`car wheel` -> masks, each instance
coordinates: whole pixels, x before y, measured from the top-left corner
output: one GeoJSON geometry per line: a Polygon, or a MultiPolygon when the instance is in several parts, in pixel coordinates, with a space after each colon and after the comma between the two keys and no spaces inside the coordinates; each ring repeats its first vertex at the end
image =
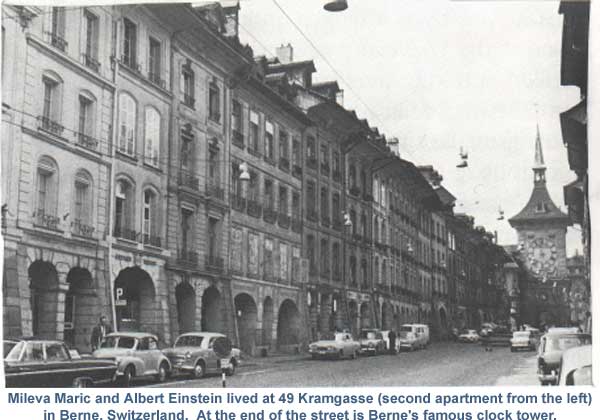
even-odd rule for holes
{"type": "Polygon", "coordinates": [[[229,376],[233,376],[235,373],[237,363],[236,363],[235,359],[231,359],[230,363],[230,367],[227,371],[226,374],[229,376]]]}
{"type": "Polygon", "coordinates": [[[125,369],[120,381],[122,386],[125,387],[129,387],[132,380],[135,375],[135,371],[134,366],[130,365],[125,368],[125,369]]]}
{"type": "Polygon", "coordinates": [[[162,362],[159,367],[158,373],[156,376],[156,380],[161,383],[165,381],[167,379],[169,372],[168,365],[166,362],[162,362]]]}
{"type": "Polygon", "coordinates": [[[198,379],[202,378],[203,377],[205,372],[205,368],[203,363],[202,361],[198,361],[195,365],[191,375],[192,375],[193,378],[198,379]]]}

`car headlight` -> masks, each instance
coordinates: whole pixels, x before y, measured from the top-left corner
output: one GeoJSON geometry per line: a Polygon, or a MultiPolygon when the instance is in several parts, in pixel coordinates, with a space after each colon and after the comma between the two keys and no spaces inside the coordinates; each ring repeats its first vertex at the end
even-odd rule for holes
{"type": "Polygon", "coordinates": [[[190,359],[192,357],[192,353],[188,351],[187,353],[186,351],[185,357],[186,359],[190,359]]]}

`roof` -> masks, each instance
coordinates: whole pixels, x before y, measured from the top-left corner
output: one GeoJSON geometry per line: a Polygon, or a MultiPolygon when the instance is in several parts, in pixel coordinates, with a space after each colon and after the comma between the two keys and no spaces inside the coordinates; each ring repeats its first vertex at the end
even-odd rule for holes
{"type": "Polygon", "coordinates": [[[125,336],[137,338],[141,338],[150,336],[151,337],[157,338],[155,334],[144,332],[131,332],[124,331],[120,332],[113,332],[106,335],[106,337],[121,336],[125,336]]]}
{"type": "Polygon", "coordinates": [[[555,221],[564,223],[566,225],[571,225],[571,221],[568,215],[562,212],[553,202],[549,194],[545,183],[536,183],[528,201],[524,208],[516,215],[509,219],[509,223],[512,225],[526,222],[545,221],[555,221]],[[541,211],[539,205],[541,205],[541,211]]]}
{"type": "Polygon", "coordinates": [[[213,337],[225,337],[225,335],[221,333],[211,332],[188,332],[190,333],[185,333],[178,336],[178,337],[189,336],[194,336],[213,337]]]}
{"type": "Polygon", "coordinates": [[[307,60],[303,61],[299,61],[282,64],[283,63],[272,64],[268,66],[268,73],[278,72],[292,69],[297,68],[304,68],[312,72],[316,71],[313,60],[307,60]]]}
{"type": "Polygon", "coordinates": [[[434,189],[438,197],[444,206],[453,206],[456,200],[456,197],[447,190],[444,186],[441,185],[434,189]]]}

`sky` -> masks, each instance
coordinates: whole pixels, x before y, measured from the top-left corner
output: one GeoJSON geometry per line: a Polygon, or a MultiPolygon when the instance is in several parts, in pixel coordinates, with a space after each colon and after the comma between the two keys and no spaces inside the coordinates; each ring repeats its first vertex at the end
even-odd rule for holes
{"type": "MultiPolygon", "coordinates": [[[[560,86],[560,57],[563,18],[558,13],[559,1],[421,0],[348,0],[349,7],[345,12],[331,13],[323,10],[322,0],[240,0],[240,39],[252,46],[256,54],[275,55],[276,46],[290,43],[294,48],[294,60],[313,59],[317,69],[313,81],[337,80],[344,90],[344,107],[353,109],[386,136],[399,138],[401,156],[419,165],[432,164],[444,177],[443,185],[458,198],[455,211],[474,215],[476,224],[497,232],[501,244],[517,243],[516,233],[506,220],[524,208],[533,187],[534,142],[538,123],[547,169],[547,186],[553,201],[565,211],[562,187],[576,178],[569,169],[566,150],[562,143],[559,114],[579,102],[578,88],[560,86]],[[460,146],[469,152],[469,167],[464,169],[456,168],[460,146]],[[326,59],[322,57],[286,18],[277,5],[282,7],[326,59]],[[504,211],[505,220],[497,221],[499,207],[504,211]]],[[[566,239],[568,256],[581,249],[581,233],[570,228],[566,239]]]]}

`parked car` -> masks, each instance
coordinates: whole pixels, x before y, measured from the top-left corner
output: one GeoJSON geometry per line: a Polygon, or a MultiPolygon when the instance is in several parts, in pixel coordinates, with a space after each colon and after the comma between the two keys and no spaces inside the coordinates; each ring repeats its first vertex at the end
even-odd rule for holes
{"type": "Polygon", "coordinates": [[[480,337],[477,332],[476,330],[471,329],[463,332],[464,333],[459,334],[458,339],[459,342],[471,343],[475,343],[480,341],[480,337]]]}
{"type": "Polygon", "coordinates": [[[111,382],[116,378],[117,364],[112,360],[88,358],[82,358],[75,349],[70,351],[62,341],[32,339],[10,340],[4,341],[4,366],[6,387],[87,387],[98,384],[111,382]]]}
{"type": "Polygon", "coordinates": [[[491,323],[483,323],[482,325],[479,333],[480,337],[486,337],[492,334],[494,331],[498,326],[497,324],[491,323]]]}
{"type": "Polygon", "coordinates": [[[149,333],[139,332],[117,332],[108,334],[101,343],[99,348],[93,352],[93,357],[104,358],[112,358],[118,363],[118,370],[117,372],[119,383],[124,386],[129,386],[130,382],[135,378],[144,377],[153,377],[159,382],[163,382],[167,379],[171,372],[171,365],[169,359],[163,354],[158,345],[158,340],[156,336],[149,333]]]}
{"type": "Polygon", "coordinates": [[[424,324],[403,324],[400,329],[399,336],[400,348],[412,351],[416,349],[425,348],[429,343],[429,327],[424,324]]]}
{"type": "Polygon", "coordinates": [[[564,352],[561,359],[558,376],[556,383],[561,386],[568,385],[592,385],[591,371],[592,365],[592,345],[585,345],[569,349],[564,352]]]}
{"type": "Polygon", "coordinates": [[[337,332],[309,345],[309,352],[313,359],[332,357],[338,358],[349,357],[354,359],[358,356],[360,349],[360,343],[352,338],[352,334],[345,332],[337,332]]]}
{"type": "MultiPolygon", "coordinates": [[[[387,351],[391,350],[389,336],[390,330],[383,330],[385,331],[381,331],[381,334],[385,343],[385,347],[387,351]]],[[[396,334],[395,344],[394,345],[395,349],[393,350],[397,353],[400,352],[400,342],[398,334],[396,334]]]]}
{"type": "Polygon", "coordinates": [[[180,372],[188,374],[195,378],[200,378],[207,373],[220,373],[224,367],[228,375],[233,375],[237,366],[240,364],[240,349],[232,347],[230,340],[224,334],[212,332],[193,332],[180,335],[175,341],[173,347],[162,351],[168,357],[174,372],[180,372]]]}
{"type": "Polygon", "coordinates": [[[542,336],[538,350],[538,378],[542,385],[553,384],[556,382],[558,369],[560,364],[561,357],[564,351],[576,347],[591,344],[591,336],[588,334],[565,332],[552,332],[542,336]]]}
{"type": "Polygon", "coordinates": [[[513,332],[513,336],[510,340],[510,347],[512,353],[518,350],[525,349],[532,351],[536,350],[539,343],[539,334],[532,330],[526,331],[517,331],[513,332]]]}
{"type": "Polygon", "coordinates": [[[360,333],[359,339],[360,347],[360,353],[373,355],[380,354],[384,353],[386,349],[386,345],[380,330],[376,329],[363,329],[360,333]]]}

